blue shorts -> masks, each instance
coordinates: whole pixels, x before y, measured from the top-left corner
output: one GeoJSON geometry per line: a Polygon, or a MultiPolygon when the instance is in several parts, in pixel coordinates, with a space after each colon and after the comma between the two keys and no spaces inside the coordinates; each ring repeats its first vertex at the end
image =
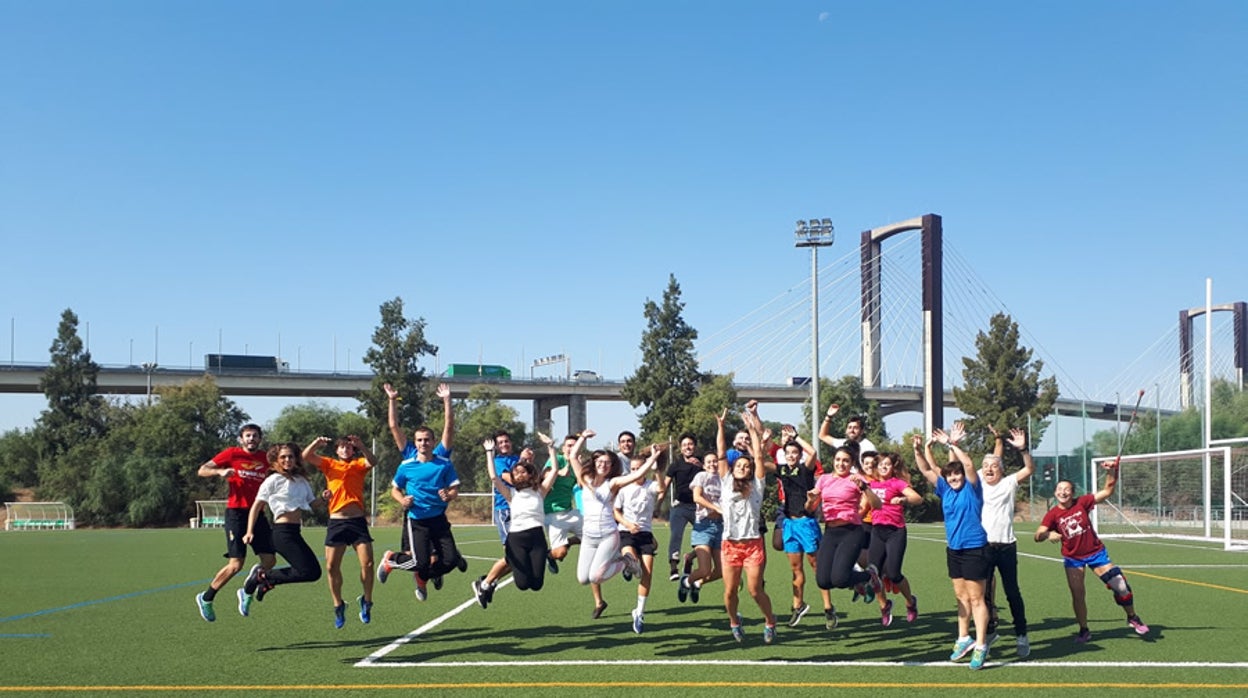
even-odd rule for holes
{"type": "Polygon", "coordinates": [[[505,544],[509,530],[511,514],[509,506],[506,508],[497,508],[493,510],[493,520],[500,538],[500,542],[505,544]]]}
{"type": "Polygon", "coordinates": [[[690,540],[692,547],[709,547],[716,550],[720,548],[723,535],[723,519],[708,519],[693,524],[690,540]]]}
{"type": "Polygon", "coordinates": [[[1074,558],[1063,558],[1064,563],[1064,567],[1077,569],[1087,567],[1095,568],[1112,564],[1106,549],[1103,546],[1101,550],[1085,558],[1080,559],[1074,558]]]}
{"type": "Polygon", "coordinates": [[[783,522],[783,542],[784,552],[790,554],[813,554],[817,551],[821,538],[821,531],[818,523],[814,518],[808,517],[800,518],[786,518],[783,522]]]}

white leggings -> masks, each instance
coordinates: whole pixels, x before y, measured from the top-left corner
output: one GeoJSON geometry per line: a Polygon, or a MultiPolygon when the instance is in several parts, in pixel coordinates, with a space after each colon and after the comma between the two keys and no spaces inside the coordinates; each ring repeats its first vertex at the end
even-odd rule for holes
{"type": "Polygon", "coordinates": [[[625,565],[621,552],[618,532],[613,532],[610,536],[603,538],[584,537],[581,542],[577,567],[577,577],[580,584],[601,583],[621,572],[625,565]]]}

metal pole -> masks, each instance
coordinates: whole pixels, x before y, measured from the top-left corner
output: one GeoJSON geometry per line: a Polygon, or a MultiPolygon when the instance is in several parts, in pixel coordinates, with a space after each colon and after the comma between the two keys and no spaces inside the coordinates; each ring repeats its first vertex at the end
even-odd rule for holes
{"type": "Polygon", "coordinates": [[[811,387],[810,391],[811,399],[811,444],[815,446],[817,452],[819,442],[817,425],[821,423],[818,414],[819,407],[819,366],[818,285],[817,246],[811,246],[811,281],[812,285],[811,306],[812,327],[811,344],[811,387]]]}
{"type": "MultiPolygon", "coordinates": [[[[1212,438],[1212,345],[1212,278],[1206,278],[1205,343],[1205,405],[1203,421],[1203,447],[1209,449],[1212,438]]],[[[1204,534],[1206,538],[1211,537],[1211,461],[1207,451],[1203,458],[1204,497],[1205,521],[1204,534]]]]}
{"type": "Polygon", "coordinates": [[[1161,438],[1160,423],[1161,419],[1160,404],[1160,392],[1159,383],[1155,383],[1156,401],[1156,417],[1155,421],[1156,435],[1156,453],[1158,453],[1156,460],[1156,508],[1158,521],[1161,515],[1161,461],[1160,457],[1161,449],[1161,438]]]}

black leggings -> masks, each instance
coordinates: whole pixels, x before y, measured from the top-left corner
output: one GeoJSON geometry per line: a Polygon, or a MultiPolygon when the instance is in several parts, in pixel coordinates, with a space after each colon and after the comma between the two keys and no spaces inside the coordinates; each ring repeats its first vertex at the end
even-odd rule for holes
{"type": "Polygon", "coordinates": [[[907,528],[876,524],[873,527],[869,549],[869,558],[870,564],[875,566],[882,576],[897,584],[901,582],[904,578],[901,570],[907,546],[908,535],[907,528]]]}
{"type": "Polygon", "coordinates": [[[289,567],[270,570],[265,575],[271,584],[276,585],[317,581],[321,576],[322,571],[318,558],[303,538],[300,524],[288,523],[277,523],[272,526],[275,551],[289,563],[289,567]]]}
{"type": "Polygon", "coordinates": [[[868,573],[852,570],[862,548],[866,536],[860,525],[826,526],[816,554],[816,584],[821,589],[848,588],[867,582],[870,578],[868,573]]]}
{"type": "Polygon", "coordinates": [[[540,590],[543,586],[549,549],[542,526],[521,531],[510,530],[505,545],[505,559],[512,569],[515,586],[521,590],[540,590]]]}
{"type": "MultiPolygon", "coordinates": [[[[1010,610],[1016,635],[1028,634],[1024,602],[1018,585],[1017,566],[1017,543],[1001,544],[993,543],[988,545],[988,554],[993,567],[1000,572],[1001,584],[1004,589],[1010,610]]],[[[995,599],[996,584],[994,574],[990,572],[987,585],[986,598],[994,626],[997,618],[995,599]]]]}
{"type": "Polygon", "coordinates": [[[451,532],[451,526],[444,513],[436,516],[417,520],[406,516],[401,545],[404,551],[392,556],[391,561],[396,568],[417,572],[425,581],[443,575],[456,568],[460,555],[451,532]],[[436,563],[431,564],[430,559],[434,554],[438,555],[436,563]]]}

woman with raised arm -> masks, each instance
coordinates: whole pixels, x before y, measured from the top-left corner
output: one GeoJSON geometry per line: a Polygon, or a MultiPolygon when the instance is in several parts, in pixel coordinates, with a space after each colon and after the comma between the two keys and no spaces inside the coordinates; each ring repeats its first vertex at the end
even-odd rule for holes
{"type": "MultiPolygon", "coordinates": [[[[595,432],[587,429],[580,433],[569,457],[582,489],[583,530],[577,568],[578,581],[583,585],[600,584],[626,569],[634,576],[640,575],[639,561],[634,557],[621,554],[618,530],[614,515],[614,500],[619,490],[625,486],[641,480],[657,465],[658,451],[653,449],[645,467],[637,469],[626,475],[620,475],[620,462],[613,452],[600,449],[592,453],[589,468],[581,464],[578,454],[585,441],[595,436],[595,432]]],[[[608,606],[604,599],[596,598],[591,618],[598,619],[608,606]]]]}
{"type": "Polygon", "coordinates": [[[926,457],[919,453],[918,440],[914,445],[916,461],[925,478],[934,488],[942,503],[947,541],[947,568],[957,600],[958,616],[958,636],[949,660],[955,661],[971,653],[970,669],[980,670],[988,659],[987,628],[989,615],[985,599],[985,586],[991,569],[987,536],[982,524],[983,490],[971,458],[956,444],[964,434],[962,422],[956,422],[950,434],[940,429],[934,430],[931,441],[946,445],[955,460],[937,472],[926,457]],[[975,636],[970,636],[970,625],[974,622],[975,636]]]}
{"type": "Polygon", "coordinates": [[[723,516],[720,508],[721,482],[719,471],[719,461],[717,453],[707,453],[703,460],[703,470],[694,477],[691,486],[696,506],[696,513],[690,540],[694,550],[685,557],[683,572],[678,585],[678,600],[683,603],[688,599],[697,604],[700,599],[700,591],[705,584],[723,577],[721,548],[723,536],[723,516]],[[696,560],[696,568],[692,566],[696,560]]]}
{"type": "Polygon", "coordinates": [[[1054,494],[1058,504],[1045,515],[1034,537],[1036,542],[1051,541],[1060,543],[1068,585],[1079,630],[1075,638],[1076,643],[1085,643],[1092,637],[1087,622],[1086,592],[1084,582],[1087,568],[1091,569],[1113,594],[1115,601],[1126,613],[1128,625],[1139,635],[1146,635],[1150,630],[1135,612],[1132,590],[1120,568],[1111,561],[1105,547],[1091,524],[1089,513],[1098,504],[1109,498],[1115,490],[1118,476],[1118,464],[1116,460],[1103,466],[1108,471],[1104,487],[1095,493],[1076,497],[1073,483],[1067,479],[1058,482],[1054,494]]]}
{"type": "MultiPolygon", "coordinates": [[[[511,569],[516,589],[537,591],[543,588],[547,556],[549,551],[544,528],[544,498],[549,493],[558,472],[552,468],[546,469],[540,474],[533,461],[531,450],[525,449],[525,454],[511,466],[510,487],[496,472],[492,472],[492,481],[495,488],[507,499],[511,514],[509,531],[505,543],[504,557],[511,569]]],[[[487,456],[492,456],[495,444],[493,439],[488,438],[482,443],[487,456]]],[[[551,449],[550,443],[546,442],[547,448],[551,449]]]]}
{"type": "MultiPolygon", "coordinates": [[[[842,445],[834,452],[831,472],[826,472],[817,479],[814,487],[806,495],[806,510],[812,512],[822,508],[825,525],[816,555],[816,584],[820,589],[847,588],[861,589],[863,584],[869,584],[875,596],[881,591],[878,571],[870,565],[866,571],[854,570],[854,564],[867,539],[861,516],[863,508],[878,509],[881,503],[870,487],[867,480],[854,470],[856,453],[851,445],[842,445]]],[[[838,622],[836,611],[833,607],[825,610],[825,628],[834,629],[838,622]]]]}
{"type": "MultiPolygon", "coordinates": [[[[640,561],[641,572],[638,587],[637,605],[632,612],[632,630],[639,635],[644,631],[644,615],[653,577],[654,559],[658,546],[653,533],[653,517],[658,503],[666,493],[669,483],[663,471],[656,468],[654,480],[645,479],[622,487],[615,500],[614,513],[618,526],[622,552],[625,558],[631,557],[640,561]]],[[[647,468],[657,460],[662,451],[660,445],[651,445],[649,459],[636,455],[630,458],[630,471],[647,468]]]]}
{"type": "MultiPolygon", "coordinates": [[[[877,479],[870,482],[870,487],[882,504],[874,513],[869,552],[870,565],[880,572],[883,584],[905,599],[907,622],[914,622],[917,618],[917,601],[911,590],[909,580],[901,573],[908,540],[904,511],[905,505],[913,506],[922,503],[922,497],[911,487],[904,463],[899,453],[888,452],[880,454],[876,472],[877,479]]],[[[882,593],[878,596],[882,625],[888,627],[892,621],[893,602],[882,593]]]]}
{"type": "Polygon", "coordinates": [[[722,483],[719,506],[724,520],[724,538],[721,545],[725,608],[729,617],[732,636],[739,643],[744,641],[741,616],[738,612],[738,587],[743,574],[748,592],[763,613],[765,620],[763,639],[767,645],[775,641],[776,620],[770,599],[764,588],[763,579],[766,552],[760,526],[762,522],[761,508],[764,495],[766,471],[762,452],[763,430],[754,407],[743,412],[742,416],[750,435],[750,455],[740,455],[733,463],[730,471],[726,451],[720,452],[717,459],[722,483]]]}

